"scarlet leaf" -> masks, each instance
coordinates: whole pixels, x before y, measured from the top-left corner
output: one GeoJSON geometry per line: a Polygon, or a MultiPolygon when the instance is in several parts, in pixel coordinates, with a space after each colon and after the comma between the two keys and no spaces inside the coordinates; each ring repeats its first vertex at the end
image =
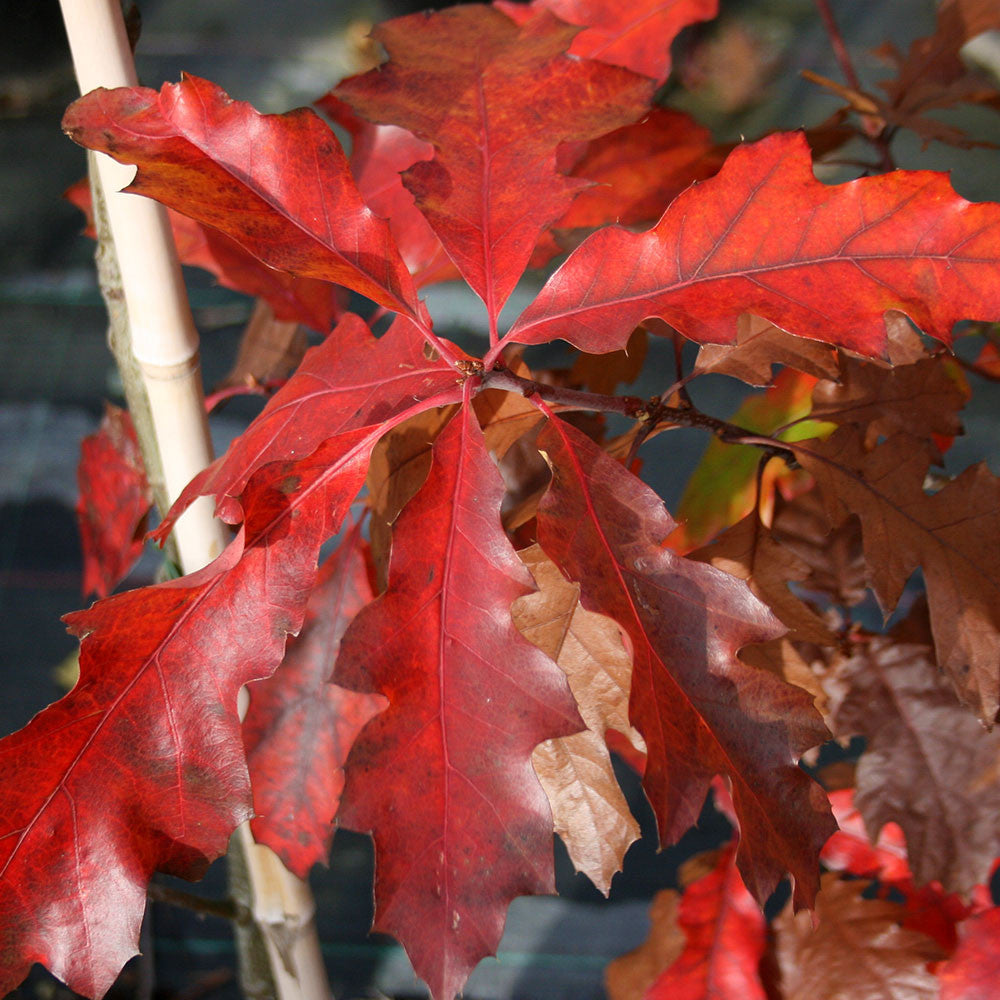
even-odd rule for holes
{"type": "Polygon", "coordinates": [[[818,852],[834,826],[824,794],[794,763],[799,753],[823,740],[825,732],[805,693],[739,661],[735,653],[743,645],[779,635],[780,624],[742,582],[711,567],[684,559],[659,546],[675,525],[657,496],[585,437],[561,421],[549,421],[537,441],[553,465],[553,481],[538,514],[539,543],[569,579],[580,582],[583,607],[613,618],[629,635],[634,655],[629,719],[646,741],[649,756],[644,781],[664,842],[676,840],[696,819],[713,776],[724,773],[731,781],[742,833],[737,863],[757,900],[765,900],[786,871],[793,872],[796,900],[808,905],[817,887],[818,852]]]}
{"type": "Polygon", "coordinates": [[[416,317],[421,313],[413,284],[385,223],[366,207],[355,186],[342,150],[330,128],[313,112],[303,108],[280,116],[258,114],[250,105],[232,100],[216,85],[188,75],[178,84],[166,84],[160,93],[143,87],[93,91],[74,103],[63,118],[63,127],[79,144],[106,152],[122,162],[138,164],[138,176],[127,190],[147,195],[228,235],[269,266],[301,276],[345,285],[391,309],[416,317]]]}
{"type": "Polygon", "coordinates": [[[234,827],[250,816],[250,791],[236,704],[239,687],[274,670],[282,657],[286,635],[300,628],[321,542],[335,530],[363,480],[373,435],[355,431],[329,443],[293,467],[272,463],[250,480],[242,500],[247,517],[238,537],[211,566],[180,580],[118,595],[67,617],[71,630],[82,638],[79,682],[71,693],[36,716],[27,727],[0,742],[4,808],[0,821],[0,885],[5,903],[0,913],[0,992],[15,988],[35,961],[43,963],[72,988],[92,996],[103,996],[122,966],[136,951],[147,883],[154,869],[196,879],[223,850],[234,827]]]}
{"type": "Polygon", "coordinates": [[[388,220],[394,239],[418,286],[457,277],[457,273],[444,251],[441,242],[414,203],[413,195],[403,186],[400,173],[422,160],[433,157],[433,147],[402,128],[392,125],[374,125],[360,118],[332,92],[316,102],[318,106],[351,133],[352,145],[349,161],[360,193],[374,213],[388,220]]]}
{"type": "Polygon", "coordinates": [[[375,596],[370,585],[360,532],[356,526],[322,567],[308,604],[301,634],[289,642],[284,660],[273,676],[250,685],[250,706],[243,722],[243,736],[248,758],[255,816],[250,825],[254,839],[275,851],[289,869],[305,880],[312,865],[327,858],[343,781],[343,766],[355,737],[366,722],[383,707],[381,698],[346,690],[330,682],[341,637],[356,613],[375,596]]]}
{"type": "Polygon", "coordinates": [[[962,926],[959,944],[953,956],[941,966],[939,972],[940,1000],[990,1000],[996,994],[996,985],[1000,976],[1000,956],[996,944],[1000,930],[1000,908],[993,908],[966,921],[962,926]]]}
{"type": "Polygon", "coordinates": [[[746,889],[734,862],[735,846],[721,851],[712,870],[686,887],[680,904],[679,923],[688,939],[683,952],[656,980],[644,995],[644,1000],[699,1000],[709,997],[725,1000],[766,1000],[757,967],[765,948],[765,920],[758,904],[746,889]]]}
{"type": "Polygon", "coordinates": [[[630,727],[627,714],[632,660],[624,646],[616,623],[579,606],[579,585],[569,583],[537,545],[519,553],[540,591],[517,600],[512,609],[513,619],[520,632],[559,664],[565,673],[587,730],[540,744],[532,755],[533,767],[551,803],[556,833],[562,838],[575,867],[584,873],[607,896],[613,876],[622,866],[625,852],[639,836],[639,827],[632,815],[612,769],[604,732],[610,728],[629,736],[642,747],[642,741],[630,727]]]}
{"type": "Polygon", "coordinates": [[[868,356],[882,356],[888,344],[883,316],[889,309],[903,312],[928,334],[950,344],[953,323],[962,318],[992,318],[1000,313],[1000,288],[994,280],[1000,253],[1000,206],[969,203],[953,192],[946,175],[927,172],[896,172],[828,188],[814,179],[808,145],[801,134],[779,134],[734,149],[718,175],[680,194],[653,229],[638,235],[613,226],[595,233],[570,256],[515,324],[506,339],[531,345],[561,338],[592,354],[621,348],[632,329],[645,318],[657,315],[697,342],[733,343],[738,315],[749,311],[796,335],[841,346],[868,356]]]}
{"type": "Polygon", "coordinates": [[[843,882],[827,875],[817,899],[816,927],[810,914],[784,912],[774,924],[782,1000],[911,1000],[932,1000],[937,997],[937,979],[926,969],[927,963],[943,956],[929,936],[899,927],[905,912],[900,904],[882,900],[865,899],[861,895],[867,884],[862,881],[843,882]]]}
{"type": "Polygon", "coordinates": [[[888,883],[907,882],[913,878],[908,863],[905,837],[897,823],[891,821],[883,824],[874,843],[870,838],[860,812],[854,805],[854,789],[844,789],[830,793],[831,806],[839,828],[829,839],[823,849],[821,859],[828,868],[861,877],[876,878],[888,883]]]}
{"type": "Polygon", "coordinates": [[[79,497],[76,510],[84,558],[83,592],[105,597],[128,573],[141,554],[146,521],[152,505],[152,497],[131,419],[127,411],[107,404],[99,430],[81,441],[81,456],[77,474],[79,497]]]}
{"type": "Polygon", "coordinates": [[[511,602],[531,590],[529,579],[498,521],[503,487],[470,406],[465,406],[438,437],[427,482],[401,513],[395,527],[388,590],[358,615],[343,638],[334,680],[355,690],[383,693],[390,705],[364,728],[351,751],[338,823],[351,829],[373,832],[376,854],[375,929],[393,934],[405,947],[416,970],[438,1000],[451,1000],[481,957],[494,952],[501,936],[507,903],[517,894],[553,892],[552,821],[548,803],[531,766],[531,753],[540,741],[576,732],[582,725],[561,670],[517,631],[510,617],[511,602]]]}
{"type": "Polygon", "coordinates": [[[574,176],[592,181],[595,185],[577,196],[567,212],[553,224],[555,229],[566,230],[592,228],[612,222],[628,225],[647,223],[659,218],[673,199],[693,182],[705,179],[718,171],[724,157],[717,152],[709,131],[681,112],[654,106],[641,121],[616,130],[589,143],[569,171],[574,176]]]}
{"type": "Polygon", "coordinates": [[[521,30],[500,12],[485,6],[470,5],[393,20],[377,27],[373,34],[389,54],[389,61],[370,73],[342,82],[334,93],[370,121],[401,126],[434,146],[435,158],[416,162],[402,179],[459,270],[486,305],[492,330],[499,312],[527,264],[542,230],[566,211],[574,194],[587,185],[557,173],[555,155],[559,143],[592,139],[637,119],[645,110],[653,91],[649,81],[602,63],[564,56],[576,30],[542,13],[521,30]],[[524,107],[533,108],[530,120],[524,117],[524,107]]]}
{"type": "Polygon", "coordinates": [[[1000,535],[1000,482],[982,465],[972,467],[937,493],[927,496],[922,486],[929,462],[923,441],[898,433],[870,452],[866,452],[857,432],[844,426],[827,440],[791,444],[800,462],[819,482],[830,520],[837,523],[850,513],[860,516],[869,581],[886,613],[895,607],[909,574],[920,565],[925,577],[938,663],[949,673],[960,697],[975,707],[991,723],[1000,703],[1000,677],[996,668],[1000,651],[1000,553],[996,549],[1000,535]]]}
{"type": "MultiPolygon", "coordinates": [[[[270,400],[263,411],[222,457],[197,476],[185,489],[174,508],[179,513],[199,495],[215,495],[223,516],[254,470],[266,463],[308,455],[323,441],[348,430],[388,422],[418,401],[430,400],[449,392],[456,401],[460,396],[454,369],[439,358],[427,360],[422,340],[409,320],[400,316],[387,333],[377,340],[360,317],[347,313],[326,341],[309,351],[293,377],[270,400]]],[[[427,407],[446,402],[441,398],[427,407]]]]}
{"type": "Polygon", "coordinates": [[[504,0],[497,0],[496,6],[521,23],[535,10],[547,9],[564,21],[585,28],[576,37],[570,50],[573,55],[599,60],[630,69],[662,82],[670,73],[670,45],[681,30],[692,23],[713,19],[717,14],[718,0],[639,0],[627,4],[596,0],[535,0],[527,7],[504,0]]]}
{"type": "Polygon", "coordinates": [[[835,670],[835,690],[840,693],[832,707],[832,727],[837,736],[864,735],[868,744],[858,766],[855,801],[869,831],[876,836],[887,822],[897,823],[905,833],[910,867],[918,884],[938,879],[946,889],[965,892],[986,880],[993,860],[1000,852],[1000,839],[996,820],[1000,807],[1000,773],[997,766],[1000,732],[986,733],[974,715],[958,701],[950,684],[941,677],[927,647],[899,643],[892,638],[876,636],[835,670]]]}

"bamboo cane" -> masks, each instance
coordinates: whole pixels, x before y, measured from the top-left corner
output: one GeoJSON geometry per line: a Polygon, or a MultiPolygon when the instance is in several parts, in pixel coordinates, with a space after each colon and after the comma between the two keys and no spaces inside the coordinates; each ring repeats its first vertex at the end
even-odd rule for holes
{"type": "MultiPolygon", "coordinates": [[[[141,411],[143,396],[148,402],[148,425],[136,424],[146,464],[162,473],[164,502],[172,502],[192,477],[213,459],[204,407],[197,336],[164,208],[146,198],[120,193],[134,175],[134,170],[98,153],[94,156],[95,219],[105,215],[110,233],[103,235],[101,252],[113,258],[110,270],[106,261],[101,284],[114,280],[108,273],[118,271],[135,364],[121,366],[128,394],[141,411]]],[[[308,886],[286,870],[271,851],[254,843],[247,824],[240,826],[231,842],[229,858],[233,888],[245,888],[241,901],[253,915],[256,934],[237,933],[241,972],[249,996],[285,1000],[328,1000],[330,994],[314,921],[315,906],[308,886]]],[[[81,94],[98,87],[136,86],[137,80],[119,0],[60,0],[81,94]]],[[[178,522],[174,534],[180,564],[186,573],[204,566],[219,554],[227,541],[225,528],[213,517],[210,499],[195,504],[178,522]]],[[[120,347],[115,356],[127,362],[120,347]]],[[[241,698],[241,715],[245,710],[246,697],[241,698]]]]}

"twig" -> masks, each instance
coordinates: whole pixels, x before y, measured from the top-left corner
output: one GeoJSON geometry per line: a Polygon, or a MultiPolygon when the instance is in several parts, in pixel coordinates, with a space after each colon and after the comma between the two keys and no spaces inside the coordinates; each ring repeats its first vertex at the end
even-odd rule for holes
{"type": "Polygon", "coordinates": [[[214,899],[203,897],[187,891],[162,885],[154,882],[147,887],[147,898],[155,902],[160,902],[190,910],[202,916],[213,916],[233,922],[245,923],[253,920],[251,912],[232,898],[214,899]]]}
{"type": "Polygon", "coordinates": [[[815,0],[817,8],[830,40],[833,51],[841,70],[852,89],[859,92],[862,90],[860,81],[855,70],[842,35],[837,25],[830,6],[828,0],[815,0]]]}
{"type": "Polygon", "coordinates": [[[567,409],[616,413],[632,418],[638,418],[645,410],[647,405],[641,398],[630,396],[612,396],[553,386],[519,376],[500,366],[481,373],[482,388],[502,389],[520,393],[527,397],[537,394],[541,399],[567,409]]]}

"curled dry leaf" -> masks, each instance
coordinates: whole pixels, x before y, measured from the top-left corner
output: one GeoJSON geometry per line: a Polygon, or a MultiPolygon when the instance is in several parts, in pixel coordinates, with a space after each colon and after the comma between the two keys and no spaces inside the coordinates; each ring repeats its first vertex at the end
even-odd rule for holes
{"type": "Polygon", "coordinates": [[[928,647],[898,642],[894,636],[873,636],[849,658],[836,663],[826,683],[831,697],[830,720],[836,736],[864,735],[868,743],[857,767],[855,802],[870,833],[877,837],[886,823],[896,822],[905,834],[910,867],[918,884],[938,880],[946,889],[965,893],[987,880],[993,859],[1000,854],[1000,775],[995,764],[1000,757],[1000,731],[986,732],[972,712],[958,701],[951,684],[942,676],[928,647]]]}
{"type": "Polygon", "coordinates": [[[639,837],[639,828],[618,785],[605,741],[605,731],[610,728],[632,736],[633,743],[642,743],[627,721],[632,662],[615,621],[583,609],[579,602],[580,584],[569,583],[537,544],[518,554],[533,576],[539,592],[518,599],[512,608],[513,620],[520,632],[559,664],[566,676],[587,729],[580,733],[544,742],[533,751],[532,763],[552,806],[555,829],[562,839],[576,868],[584,873],[607,896],[613,875],[620,870],[628,847],[639,837]]]}
{"type": "Polygon", "coordinates": [[[848,423],[866,428],[866,442],[873,447],[879,438],[903,432],[920,437],[935,435],[951,437],[962,432],[958,414],[968,400],[969,393],[953,363],[938,357],[887,370],[859,360],[845,358],[839,382],[821,381],[814,387],[811,417],[840,424],[848,423]]]}
{"type": "Polygon", "coordinates": [[[1000,702],[1000,544],[1000,481],[982,464],[970,468],[934,495],[925,494],[923,486],[929,463],[923,440],[897,433],[869,453],[864,447],[860,431],[844,426],[828,439],[790,444],[798,459],[819,484],[830,521],[836,524],[851,513],[860,517],[869,582],[886,613],[895,608],[909,575],[919,566],[924,572],[938,664],[947,671],[961,699],[974,706],[984,720],[992,724],[1000,702]]]}
{"type": "Polygon", "coordinates": [[[803,912],[793,915],[789,907],[774,921],[775,951],[780,978],[775,990],[783,1000],[937,1000],[938,981],[927,969],[927,963],[945,957],[937,944],[924,934],[900,927],[906,912],[901,904],[861,896],[869,883],[862,880],[847,882],[826,874],[818,897],[815,915],[803,912]]]}
{"type": "Polygon", "coordinates": [[[781,365],[820,379],[837,379],[840,367],[837,353],[829,346],[816,341],[793,336],[761,318],[745,312],[737,318],[735,342],[731,344],[702,344],[693,369],[697,372],[729,375],[754,386],[769,386],[774,379],[772,366],[781,365]]]}

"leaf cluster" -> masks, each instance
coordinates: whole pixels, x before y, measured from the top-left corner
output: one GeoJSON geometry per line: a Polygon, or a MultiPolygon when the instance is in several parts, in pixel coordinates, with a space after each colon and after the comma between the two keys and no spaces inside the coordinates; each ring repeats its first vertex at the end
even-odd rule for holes
{"type": "Polygon", "coordinates": [[[112,415],[85,455],[81,515],[89,548],[87,585],[103,599],[65,619],[82,643],[78,686],[0,744],[0,988],[13,989],[37,960],[85,995],[100,997],[135,950],[148,882],[156,870],[196,879],[242,820],[300,876],[326,856],[335,825],[371,834],[376,849],[375,929],[395,935],[438,1000],[456,995],[480,959],[495,952],[514,896],[554,891],[552,831],[564,839],[573,863],[606,893],[638,831],[611,768],[609,742],[640,769],[662,844],[674,843],[696,820],[711,787],[734,824],[733,843],[677,896],[657,898],[650,941],[608,972],[611,996],[863,997],[869,982],[894,983],[892,996],[959,996],[996,973],[985,945],[997,916],[985,887],[999,851],[996,719],[1000,698],[1000,481],[982,464],[950,477],[941,466],[977,377],[991,374],[990,327],[1000,316],[1000,204],[965,202],[942,174],[891,170],[830,187],[815,179],[812,160],[857,137],[889,168],[893,129],[963,145],[923,113],[962,101],[996,102],[957,59],[961,43],[995,24],[993,4],[945,0],[934,36],[916,41],[877,100],[853,84],[843,90],[856,116],[723,149],[693,119],[654,102],[678,31],[716,14],[715,2],[500,1],[392,20],[374,29],[387,61],[340,84],[313,109],[264,116],[204,80],[85,94],[65,115],[68,135],[139,169],[131,190],[167,205],[182,257],[262,301],[231,381],[268,394],[265,408],[224,454],[190,483],[156,533],[161,540],[196,498],[210,496],[233,541],[212,565],[187,577],[107,597],[132,560],[148,505],[125,416],[112,415]],[[704,428],[714,438],[674,517],[640,476],[644,442],[680,427],[704,428]],[[461,278],[483,302],[488,342],[477,357],[436,329],[420,290],[461,278]],[[694,407],[687,385],[714,372],[763,388],[727,420],[694,407]],[[822,786],[799,764],[827,739],[867,739],[855,773],[822,786]],[[672,341],[678,362],[651,400],[618,393],[644,369],[649,337],[672,341]],[[505,332],[499,316],[524,272],[566,257],[505,332]],[[959,363],[951,351],[958,320],[988,342],[981,363],[959,363]],[[541,369],[531,348],[561,339],[575,351],[571,369],[541,369]],[[788,876],[790,906],[768,931],[759,907],[788,876]],[[901,620],[888,632],[863,625],[871,602],[901,620]],[[249,683],[252,707],[241,721],[236,696],[249,683]],[[300,323],[323,338],[304,354],[300,323]],[[683,344],[699,344],[697,362],[685,371],[683,344]],[[351,137],[346,153],[329,120],[351,137]]]}

